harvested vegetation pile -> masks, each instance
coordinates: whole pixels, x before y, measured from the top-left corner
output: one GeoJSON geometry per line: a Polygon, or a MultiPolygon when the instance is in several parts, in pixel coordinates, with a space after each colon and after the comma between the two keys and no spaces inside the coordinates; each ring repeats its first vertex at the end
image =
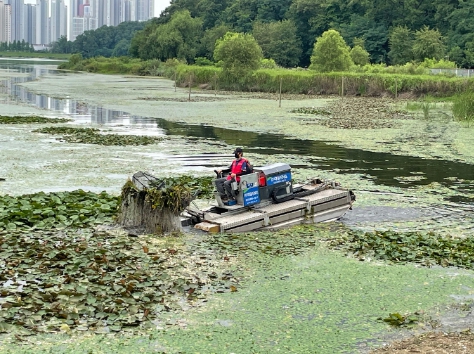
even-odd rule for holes
{"type": "MultiPolygon", "coordinates": [[[[173,232],[181,230],[181,223],[179,215],[190,203],[193,198],[199,195],[202,197],[209,197],[213,188],[211,178],[195,178],[186,176],[175,178],[167,178],[155,179],[146,187],[142,188],[139,182],[128,181],[122,188],[122,201],[118,217],[118,221],[122,226],[129,227],[137,227],[141,228],[148,233],[159,234],[173,232]]],[[[146,175],[138,173],[133,177],[143,178],[147,179],[146,175]]]]}

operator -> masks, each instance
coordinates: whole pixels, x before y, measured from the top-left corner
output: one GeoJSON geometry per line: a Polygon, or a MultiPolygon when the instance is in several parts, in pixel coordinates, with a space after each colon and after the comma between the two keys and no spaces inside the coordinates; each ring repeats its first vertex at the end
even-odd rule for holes
{"type": "Polygon", "coordinates": [[[247,159],[243,158],[243,149],[239,147],[235,149],[234,154],[235,158],[228,169],[215,171],[219,177],[224,171],[230,173],[225,177],[217,179],[215,183],[218,191],[222,196],[226,196],[230,200],[235,199],[235,195],[231,185],[231,183],[235,181],[240,182],[240,176],[253,172],[251,166],[247,159]]]}

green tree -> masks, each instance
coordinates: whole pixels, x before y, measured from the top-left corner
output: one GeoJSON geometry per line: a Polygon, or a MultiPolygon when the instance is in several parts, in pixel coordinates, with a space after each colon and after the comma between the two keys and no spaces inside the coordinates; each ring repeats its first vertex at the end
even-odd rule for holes
{"type": "Polygon", "coordinates": [[[215,46],[217,40],[223,37],[228,32],[232,29],[228,26],[223,24],[212,28],[205,31],[203,37],[201,38],[199,52],[200,56],[206,57],[211,60],[213,59],[215,46]]]}
{"type": "Polygon", "coordinates": [[[253,71],[259,68],[260,62],[263,57],[262,50],[255,39],[251,34],[228,32],[225,36],[217,41],[214,53],[214,57],[216,61],[222,61],[223,66],[223,71],[229,80],[235,81],[239,81],[239,78],[245,77],[253,71]]]}
{"type": "Polygon", "coordinates": [[[349,52],[349,48],[339,32],[335,30],[328,30],[322,34],[322,36],[317,39],[314,45],[313,53],[311,57],[311,62],[310,69],[312,69],[323,72],[338,71],[347,71],[353,63],[349,52]]]}
{"type": "Polygon", "coordinates": [[[350,18],[352,14],[357,14],[364,15],[364,10],[359,1],[327,0],[293,0],[291,6],[287,12],[286,17],[294,22],[297,28],[297,32],[302,42],[302,47],[303,53],[300,62],[301,66],[309,65],[311,54],[313,50],[315,38],[321,36],[323,32],[333,28],[340,28],[341,24],[350,22],[350,18]]]}
{"type": "Polygon", "coordinates": [[[358,37],[354,37],[352,41],[353,41],[353,47],[359,46],[363,49],[365,49],[365,42],[364,38],[358,37]]]}
{"type": "Polygon", "coordinates": [[[257,0],[257,15],[256,17],[257,21],[265,22],[269,22],[280,21],[284,20],[286,16],[286,12],[287,12],[293,0],[257,0]]]}
{"type": "Polygon", "coordinates": [[[247,33],[251,32],[252,24],[255,20],[257,16],[257,2],[254,0],[234,0],[231,4],[223,13],[222,18],[224,22],[230,25],[236,30],[240,32],[247,33]]]}
{"type": "Polygon", "coordinates": [[[98,29],[87,31],[78,36],[74,42],[72,52],[81,53],[84,58],[88,58],[101,55],[104,56],[109,57],[113,55],[115,47],[123,40],[127,42],[127,44],[121,43],[121,47],[125,46],[129,47],[132,39],[138,31],[142,30],[146,26],[147,22],[124,22],[117,26],[103,26],[98,29]]]}
{"type": "Polygon", "coordinates": [[[203,23],[203,29],[207,30],[208,29],[215,27],[220,24],[222,24],[221,18],[223,14],[227,7],[231,5],[233,1],[229,0],[200,0],[197,4],[196,9],[196,13],[193,17],[198,17],[202,19],[203,23]]]}
{"type": "Polygon", "coordinates": [[[390,60],[391,64],[396,65],[402,65],[413,60],[413,52],[414,36],[412,31],[405,26],[398,26],[393,28],[389,36],[389,40],[390,50],[388,55],[390,60]]]}
{"type": "Polygon", "coordinates": [[[123,39],[117,43],[114,48],[112,52],[112,56],[117,57],[123,56],[127,56],[129,53],[129,51],[130,41],[125,40],[127,39],[123,39]]]}
{"type": "Polygon", "coordinates": [[[364,44],[363,48],[369,52],[371,61],[374,62],[380,62],[385,61],[388,45],[388,31],[386,25],[382,23],[379,23],[371,19],[366,16],[362,16],[354,13],[350,18],[350,23],[344,23],[339,26],[343,37],[347,43],[353,42],[355,47],[354,38],[359,38],[363,40],[364,44]]]}
{"type": "Polygon", "coordinates": [[[61,53],[68,54],[72,53],[73,49],[73,43],[72,41],[68,41],[66,36],[61,36],[58,40],[52,43],[51,52],[54,53],[61,53]]]}
{"type": "Polygon", "coordinates": [[[193,61],[197,53],[200,39],[202,35],[202,21],[197,18],[192,18],[189,11],[183,10],[174,13],[169,22],[157,25],[153,24],[133,38],[130,50],[131,55],[136,56],[144,60],[157,59],[164,61],[171,58],[175,58],[185,60],[189,62],[193,61]]]}
{"type": "Polygon", "coordinates": [[[444,58],[445,51],[445,47],[443,38],[440,32],[437,30],[430,29],[426,26],[421,29],[415,32],[415,39],[413,45],[413,51],[415,59],[421,62],[426,58],[433,59],[438,59],[444,58]]]}
{"type": "Polygon", "coordinates": [[[352,48],[350,52],[350,56],[355,65],[357,65],[362,66],[370,63],[369,56],[370,56],[368,52],[365,49],[358,45],[357,45],[352,48]]]}
{"type": "Polygon", "coordinates": [[[297,35],[297,29],[293,22],[289,20],[278,22],[274,22],[268,23],[254,22],[253,35],[262,49],[264,57],[274,59],[277,64],[284,67],[293,67],[298,65],[302,53],[301,42],[297,35]]]}

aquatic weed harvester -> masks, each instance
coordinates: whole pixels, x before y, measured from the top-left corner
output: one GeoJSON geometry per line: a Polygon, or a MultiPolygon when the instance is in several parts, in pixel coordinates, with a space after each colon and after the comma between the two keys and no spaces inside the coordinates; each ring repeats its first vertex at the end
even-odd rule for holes
{"type": "MultiPolygon", "coordinates": [[[[201,210],[191,202],[181,215],[182,226],[193,226],[198,229],[209,232],[244,232],[257,230],[282,228],[298,224],[323,222],[336,220],[343,216],[351,207],[356,198],[352,191],[343,188],[336,182],[326,182],[316,178],[301,184],[294,184],[292,178],[291,167],[284,163],[277,163],[253,169],[252,173],[240,176],[240,183],[232,183],[236,198],[233,203],[224,202],[219,192],[215,189],[214,194],[215,200],[212,206],[201,210]]],[[[145,172],[139,172],[133,175],[132,182],[140,191],[157,182],[157,178],[145,172]]],[[[214,179],[215,186],[219,178],[214,179]]],[[[221,174],[221,178],[226,176],[221,174]]]]}

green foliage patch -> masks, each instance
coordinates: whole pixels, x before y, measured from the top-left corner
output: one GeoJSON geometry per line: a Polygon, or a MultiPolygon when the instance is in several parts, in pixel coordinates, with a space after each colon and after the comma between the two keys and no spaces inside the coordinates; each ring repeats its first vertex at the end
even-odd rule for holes
{"type": "Polygon", "coordinates": [[[93,128],[60,127],[47,127],[35,130],[33,132],[57,135],[62,135],[62,138],[58,138],[58,140],[63,140],[70,143],[80,143],[110,146],[114,145],[121,146],[133,145],[134,146],[155,144],[163,140],[162,138],[146,136],[125,135],[109,134],[101,134],[99,129],[93,128]]]}
{"type": "Polygon", "coordinates": [[[305,114],[316,115],[331,115],[331,112],[327,110],[313,107],[303,107],[295,109],[294,109],[289,112],[294,113],[305,114]]]}
{"type": "Polygon", "coordinates": [[[118,203],[118,198],[103,192],[99,194],[79,190],[70,192],[44,193],[44,192],[16,197],[6,195],[0,197],[0,230],[14,230],[20,228],[31,228],[40,229],[56,227],[64,228],[69,226],[82,228],[91,225],[110,222],[117,211],[118,203]]]}
{"type": "Polygon", "coordinates": [[[466,93],[456,96],[453,102],[452,110],[454,118],[459,121],[467,123],[469,126],[474,120],[474,93],[470,92],[466,92],[466,93]]]}
{"type": "Polygon", "coordinates": [[[0,124],[23,124],[40,123],[38,124],[47,123],[63,123],[72,121],[71,119],[59,118],[48,118],[36,116],[0,116],[0,124]]]}
{"type": "Polygon", "coordinates": [[[108,233],[104,231],[64,232],[0,232],[0,332],[14,332],[25,334],[40,332],[54,332],[91,331],[102,334],[157,327],[155,320],[161,313],[179,310],[205,298],[201,290],[205,287],[206,291],[229,292],[234,290],[237,280],[228,272],[214,271],[213,266],[216,262],[216,256],[196,246],[193,251],[198,257],[185,259],[183,246],[176,245],[172,248],[154,246],[150,239],[131,238],[125,233],[108,233]]]}
{"type": "Polygon", "coordinates": [[[381,319],[382,320],[390,325],[394,327],[413,327],[417,325],[419,323],[421,319],[421,315],[420,313],[416,313],[412,314],[402,315],[398,313],[390,313],[388,317],[381,319]]]}
{"type": "Polygon", "coordinates": [[[362,259],[370,257],[381,260],[399,263],[412,262],[421,264],[427,266],[435,265],[448,266],[452,266],[469,269],[474,269],[474,240],[470,238],[461,239],[459,238],[451,238],[439,236],[432,232],[428,233],[414,232],[401,233],[393,231],[379,231],[363,233],[361,232],[351,231],[345,235],[338,237],[329,243],[331,247],[344,250],[350,253],[355,257],[362,259]]]}

